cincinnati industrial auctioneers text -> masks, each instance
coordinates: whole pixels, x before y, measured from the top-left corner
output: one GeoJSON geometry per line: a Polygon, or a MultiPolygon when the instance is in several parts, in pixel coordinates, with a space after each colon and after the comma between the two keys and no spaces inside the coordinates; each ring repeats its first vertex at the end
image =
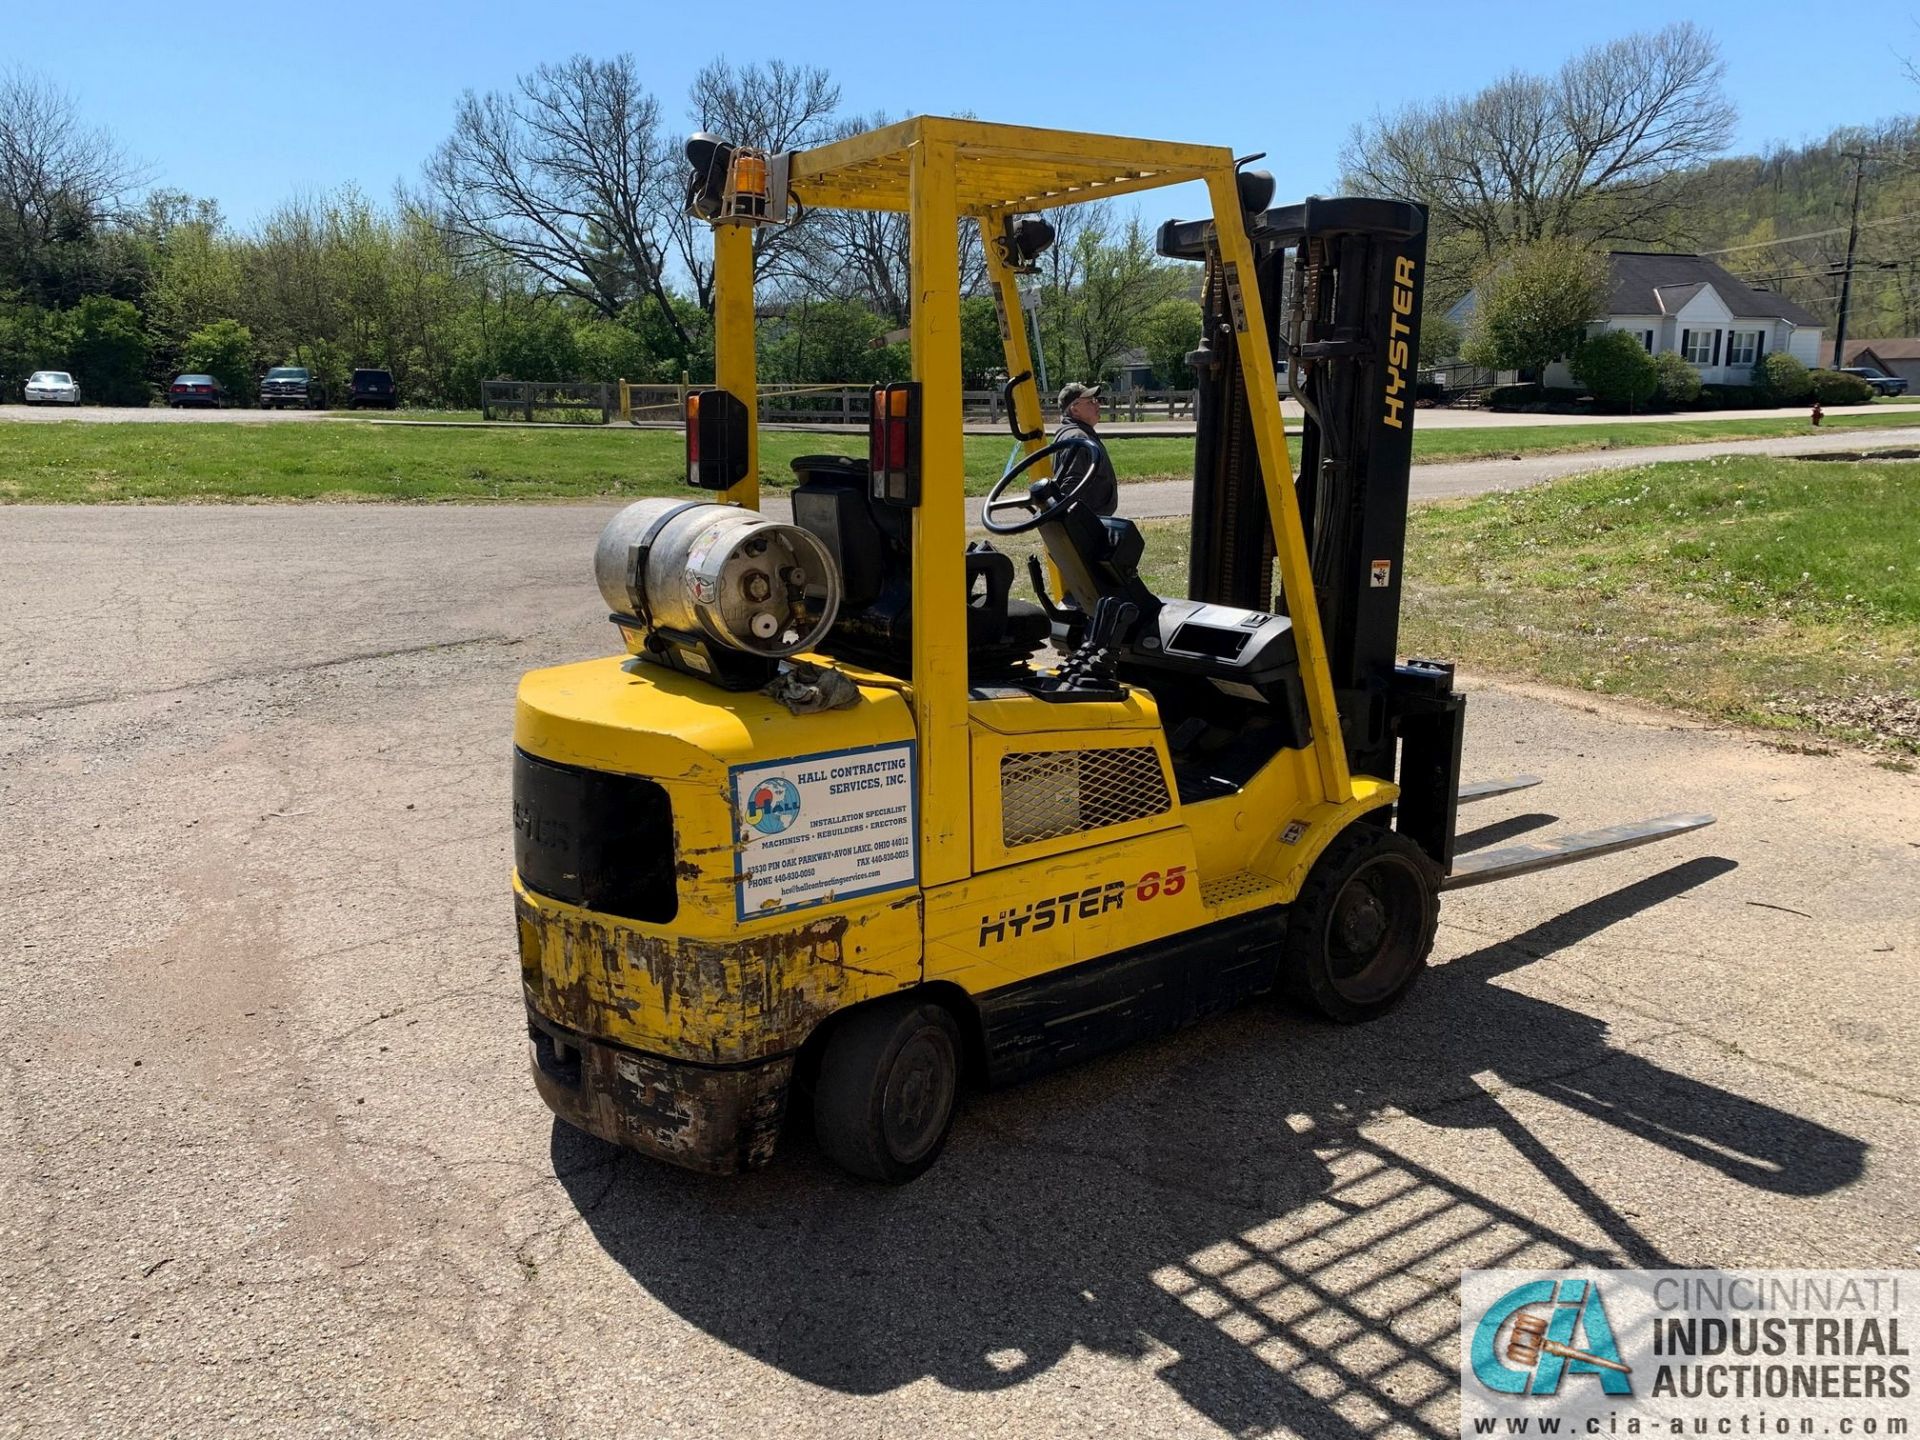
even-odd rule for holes
{"type": "Polygon", "coordinates": [[[1912,1348],[1920,1329],[1920,1271],[1616,1271],[1540,1272],[1468,1271],[1462,1282],[1461,1435],[1762,1435],[1907,1436],[1915,1406],[1912,1348]]]}

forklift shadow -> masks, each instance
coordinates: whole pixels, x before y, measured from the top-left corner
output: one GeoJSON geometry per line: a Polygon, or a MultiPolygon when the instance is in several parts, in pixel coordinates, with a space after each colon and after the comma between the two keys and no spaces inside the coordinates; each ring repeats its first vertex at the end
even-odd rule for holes
{"type": "Polygon", "coordinates": [[[1862,1173],[1864,1144],[1798,1116],[1667,1070],[1609,1044],[1603,1020],[1489,982],[1734,868],[1728,860],[1699,859],[1674,867],[1432,971],[1402,1009],[1372,1026],[1339,1030],[1260,1004],[1044,1081],[979,1098],[961,1114],[947,1155],[927,1176],[900,1191],[862,1185],[836,1173],[800,1134],[767,1171],[725,1180],[684,1173],[605,1146],[555,1122],[552,1163],[594,1237],[648,1293],[709,1334],[793,1376],[849,1394],[877,1394],[929,1377],[958,1390],[1017,1386],[1082,1351],[1132,1368],[1077,1379],[1088,1407],[1141,1417],[1153,1397],[1127,1388],[1164,1383],[1211,1422],[1241,1434],[1284,1425],[1311,1437],[1454,1433],[1459,1272],[1466,1267],[1683,1264],[1700,1257],[1664,1254],[1606,1194],[1623,1188],[1611,1172],[1595,1187],[1514,1114],[1541,1096],[1760,1193],[1809,1197],[1841,1187],[1862,1173]],[[1444,1172],[1398,1147],[1434,1149],[1406,1124],[1465,1132],[1444,1172]],[[1528,1092],[1523,1106],[1502,1103],[1500,1090],[1528,1092]],[[1411,1118],[1368,1126],[1392,1111],[1411,1118]]]}

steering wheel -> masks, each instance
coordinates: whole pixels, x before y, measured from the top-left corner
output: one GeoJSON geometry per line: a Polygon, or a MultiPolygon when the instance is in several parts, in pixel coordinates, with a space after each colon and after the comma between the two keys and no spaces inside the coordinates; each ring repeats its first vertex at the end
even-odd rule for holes
{"type": "Polygon", "coordinates": [[[1062,492],[1056,500],[1042,507],[1029,493],[1008,499],[1006,493],[1013,482],[1039,462],[1071,447],[1092,448],[1087,441],[1076,436],[1069,436],[1054,441],[1028,455],[1003,474],[981,505],[980,518],[982,526],[992,534],[1007,536],[1027,533],[1061,514],[1073,500],[1073,491],[1062,492]],[[995,512],[1022,509],[1030,513],[1026,520],[1010,523],[996,521],[995,512]]]}

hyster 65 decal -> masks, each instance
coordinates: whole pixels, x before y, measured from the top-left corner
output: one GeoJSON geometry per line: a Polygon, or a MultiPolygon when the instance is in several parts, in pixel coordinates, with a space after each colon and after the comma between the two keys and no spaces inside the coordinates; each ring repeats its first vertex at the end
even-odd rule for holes
{"type": "Polygon", "coordinates": [[[1089,919],[1109,911],[1123,909],[1130,898],[1137,903],[1147,903],[1163,896],[1171,897],[1182,892],[1188,883],[1187,866],[1171,866],[1164,872],[1151,870],[1132,883],[1117,879],[1030,902],[1025,906],[1001,910],[998,915],[981,917],[978,946],[1015,939],[1073,923],[1076,918],[1089,919]]]}

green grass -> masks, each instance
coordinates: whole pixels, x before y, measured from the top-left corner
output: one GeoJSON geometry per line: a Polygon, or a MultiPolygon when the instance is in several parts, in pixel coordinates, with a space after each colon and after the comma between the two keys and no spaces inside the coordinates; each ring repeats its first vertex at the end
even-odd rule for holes
{"type": "MultiPolygon", "coordinates": [[[[544,501],[682,493],[682,440],[677,432],[623,427],[477,427],[367,423],[365,418],[304,424],[0,423],[0,501],[70,503],[255,500],[544,501]]],[[[1416,461],[1430,462],[1814,432],[1803,420],[1699,420],[1637,425],[1565,425],[1415,432],[1416,461]]],[[[1191,474],[1192,440],[1182,437],[1119,435],[1108,446],[1122,482],[1185,477],[1191,474]]],[[[768,430],[761,437],[763,483],[778,487],[792,484],[791,459],[804,454],[865,454],[866,436],[768,430]]],[[[1000,474],[1013,446],[1005,436],[968,436],[964,444],[967,493],[981,495],[1000,474]]],[[[1831,430],[1911,423],[1900,407],[1831,416],[1831,430]]],[[[401,412],[397,418],[430,418],[421,412],[401,412]]],[[[444,418],[469,418],[470,412],[448,412],[444,418]]]]}
{"type": "MultiPolygon", "coordinates": [[[[1417,507],[1410,519],[1401,651],[1450,658],[1471,669],[1650,701],[1718,719],[1920,754],[1920,462],[1835,463],[1747,457],[1705,457],[1566,479],[1530,489],[1417,507]]],[[[1145,571],[1159,593],[1184,593],[1186,523],[1149,523],[1145,571]]]]}
{"type": "Polygon", "coordinates": [[[1415,463],[1445,463],[1533,454],[1572,453],[1740,439],[1811,435],[1830,431],[1913,425],[1916,417],[1895,410],[1862,409],[1828,413],[1823,426],[1816,430],[1805,415],[1779,419],[1699,419],[1635,423],[1556,425],[1421,430],[1415,420],[1415,463]]]}
{"type": "MultiPolygon", "coordinates": [[[[77,503],[180,501],[396,500],[401,501],[527,501],[685,494],[682,438],[674,432],[595,427],[582,429],[418,427],[328,421],[308,424],[0,423],[0,502],[77,503]]],[[[791,459],[807,453],[865,454],[866,436],[764,432],[760,470],[768,486],[792,484],[791,459]]],[[[1113,446],[1117,469],[1125,479],[1180,475],[1190,468],[1190,440],[1143,437],[1113,446]]],[[[965,444],[968,493],[984,493],[999,473],[1012,441],[970,436],[965,444]]]]}

